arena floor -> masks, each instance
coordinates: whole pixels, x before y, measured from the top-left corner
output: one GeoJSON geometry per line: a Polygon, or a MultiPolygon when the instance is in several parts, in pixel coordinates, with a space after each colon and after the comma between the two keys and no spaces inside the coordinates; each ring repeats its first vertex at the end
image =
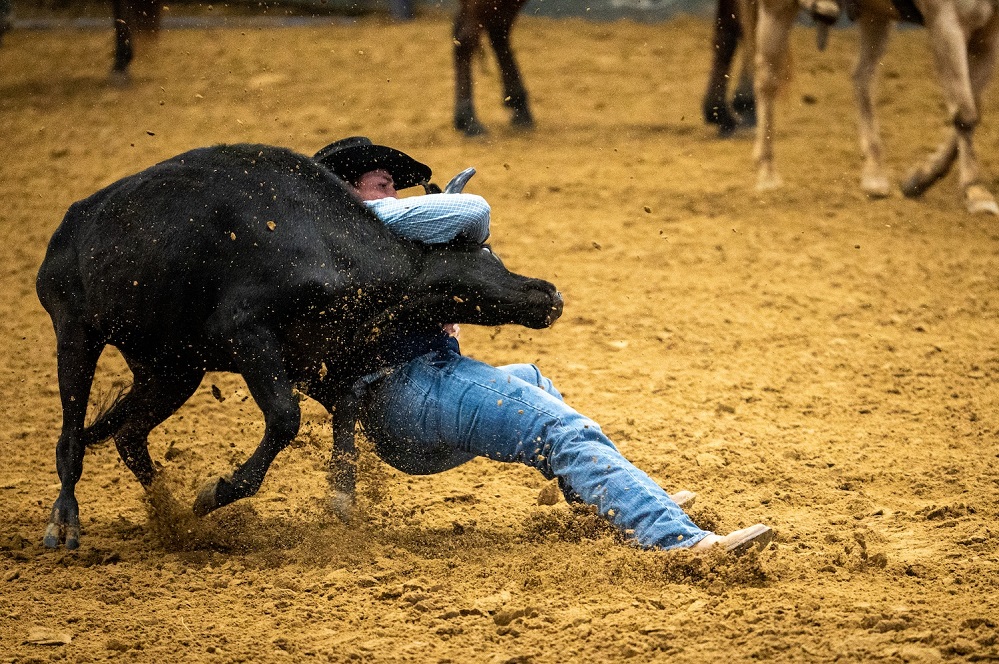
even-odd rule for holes
{"type": "MultiPolygon", "coordinates": [[[[3,464],[0,468],[0,661],[269,662],[299,661],[450,662],[750,661],[926,662],[999,660],[999,294],[999,221],[965,214],[953,174],[920,200],[868,200],[857,190],[859,163],[849,77],[855,31],[836,30],[826,53],[816,53],[810,28],[795,32],[795,77],[781,101],[777,150],[786,188],[763,196],[754,191],[750,136],[718,141],[698,110],[710,57],[710,24],[696,17],[656,25],[522,18],[514,35],[539,125],[530,135],[508,129],[492,59],[477,67],[477,107],[492,131],[486,140],[465,140],[450,129],[452,86],[449,19],[432,15],[401,26],[374,19],[292,28],[245,27],[166,31],[137,64],[132,88],[109,86],[111,30],[14,31],[0,50],[0,289],[3,464]],[[109,443],[89,450],[78,492],[84,529],[78,552],[44,550],[41,539],[58,486],[53,452],[60,425],[53,329],[34,292],[34,277],[50,236],[69,205],[108,183],[189,148],[220,142],[270,142],[307,153],[353,133],[403,148],[432,165],[442,181],[469,165],[480,171],[468,187],[493,205],[493,246],[513,270],[554,281],[566,296],[565,316],[550,330],[464,328],[464,352],[492,363],[537,362],[578,409],[597,419],[626,455],[669,489],[696,490],[695,521],[723,532],[763,520],[780,532],[770,549],[743,559],[637,550],[583,512],[536,505],[545,479],[525,468],[480,460],[438,476],[406,477],[364,454],[360,523],[344,527],[325,510],[329,423],[321,407],[306,401],[302,435],[277,460],[258,495],[197,522],[182,510],[150,512],[143,492],[109,443]]],[[[245,458],[260,439],[262,419],[238,376],[211,374],[185,407],[152,434],[150,449],[175,497],[188,506],[199,484],[245,458]]],[[[897,177],[932,148],[947,130],[922,31],[898,33],[886,59],[878,99],[890,164],[897,177]]],[[[990,188],[999,191],[999,112],[990,93],[977,143],[990,188]]],[[[107,352],[96,383],[105,392],[128,377],[119,356],[107,352]]]]}

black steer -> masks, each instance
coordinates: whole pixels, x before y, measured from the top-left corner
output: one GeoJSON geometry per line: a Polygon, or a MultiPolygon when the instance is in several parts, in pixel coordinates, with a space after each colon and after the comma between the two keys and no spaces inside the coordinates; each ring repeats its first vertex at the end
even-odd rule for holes
{"type": "Polygon", "coordinates": [[[146,488],[157,474],[146,447],[149,432],[173,413],[193,394],[207,371],[240,372],[266,420],[265,434],[255,452],[226,479],[218,478],[199,494],[194,511],[201,515],[257,492],[272,460],[297,434],[301,415],[295,387],[333,411],[359,377],[390,364],[396,336],[447,322],[493,325],[515,323],[534,328],[548,327],[561,313],[562,299],[550,283],[513,274],[484,245],[423,245],[395,237],[331,173],[310,158],[282,149],[255,144],[198,148],[119,181],[71,207],[51,241],[37,280],[37,295],[53,320],[57,340],[58,376],[64,421],[55,456],[61,485],[44,538],[46,547],[78,547],[80,531],[76,489],[86,446],[112,436],[122,460],[146,488]],[[109,343],[119,349],[134,375],[131,389],[89,427],[83,424],[98,357],[109,343]]]}

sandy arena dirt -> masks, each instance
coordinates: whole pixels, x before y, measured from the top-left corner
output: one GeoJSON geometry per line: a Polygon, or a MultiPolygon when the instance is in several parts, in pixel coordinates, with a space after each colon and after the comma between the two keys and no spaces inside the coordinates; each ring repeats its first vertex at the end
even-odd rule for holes
{"type": "MultiPolygon", "coordinates": [[[[321,27],[169,30],[137,64],[131,89],[107,84],[112,31],[14,31],[0,50],[0,313],[1,319],[0,662],[346,662],[840,661],[934,662],[999,660],[999,338],[999,221],[965,214],[953,173],[921,200],[868,201],[858,190],[859,163],[849,75],[856,32],[835,31],[827,53],[816,53],[810,27],[795,31],[795,77],[781,103],[777,157],[787,186],[776,194],[756,194],[749,135],[722,141],[701,120],[699,107],[710,56],[710,22],[689,16],[661,25],[522,19],[514,34],[539,125],[530,135],[508,129],[492,58],[477,66],[477,104],[491,136],[470,142],[451,130],[450,20],[441,14],[398,26],[376,18],[321,27]],[[743,559],[639,550],[622,541],[586,511],[536,504],[545,479],[527,468],[479,460],[438,476],[406,477],[364,453],[360,522],[343,526],[325,508],[330,429],[325,411],[307,400],[301,436],[275,462],[259,494],[198,521],[188,511],[198,485],[248,457],[262,433],[262,418],[238,376],[211,374],[191,400],[150,437],[151,452],[180,507],[154,511],[110,442],[89,450],[78,491],[84,535],[79,551],[45,550],[40,542],[58,486],[53,453],[60,425],[54,335],[33,288],[47,242],[69,205],[113,181],[190,148],[220,142],[278,143],[309,154],[336,138],[360,133],[409,151],[433,166],[441,181],[471,164],[480,172],[468,187],[493,203],[493,246],[515,271],[554,280],[566,296],[565,316],[550,330],[464,328],[464,352],[492,363],[537,362],[572,404],[601,423],[625,454],[669,489],[696,490],[695,521],[724,532],[763,520],[780,532],[770,549],[743,559]]],[[[886,59],[878,97],[889,162],[897,178],[934,146],[947,129],[923,31],[898,33],[886,59]]],[[[999,191],[999,114],[992,91],[977,138],[987,185],[999,191]]],[[[109,349],[99,367],[97,388],[106,393],[129,376],[119,356],[109,349]]]]}

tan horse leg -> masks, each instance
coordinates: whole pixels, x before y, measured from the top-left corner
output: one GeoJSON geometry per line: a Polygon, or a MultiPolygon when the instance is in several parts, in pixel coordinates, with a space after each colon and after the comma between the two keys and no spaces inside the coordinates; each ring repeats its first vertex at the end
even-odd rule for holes
{"type": "MultiPolygon", "coordinates": [[[[988,24],[971,35],[968,45],[969,72],[976,108],[982,109],[981,100],[985,88],[991,79],[999,50],[999,14],[994,13],[988,24]]],[[[992,194],[983,185],[973,184],[965,188],[966,205],[971,213],[984,212],[999,215],[999,208],[992,194]]]]}
{"type": "MultiPolygon", "coordinates": [[[[936,8],[935,12],[927,18],[927,26],[937,71],[940,77],[949,114],[955,127],[955,138],[960,174],[960,185],[965,193],[966,204],[969,211],[999,214],[999,209],[991,193],[979,183],[980,172],[973,144],[973,132],[979,120],[977,98],[973,88],[969,64],[969,52],[973,50],[965,36],[955,8],[949,3],[936,8]]],[[[983,48],[994,56],[994,35],[989,39],[976,39],[975,48],[977,52],[983,48]]],[[[947,156],[951,151],[942,149],[950,145],[944,144],[931,159],[929,164],[932,168],[933,157],[947,156]]],[[[976,66],[980,67],[980,58],[976,55],[976,66]]],[[[976,78],[989,79],[978,72],[976,78]]],[[[931,175],[937,171],[929,167],[928,171],[931,175]]]]}
{"type": "Polygon", "coordinates": [[[796,0],[761,0],[759,4],[756,30],[755,87],[757,102],[758,121],[754,155],[758,170],[757,191],[773,190],[781,186],[782,182],[774,167],[773,138],[776,96],[780,87],[780,79],[788,53],[788,39],[790,30],[799,8],[796,0]]]}
{"type": "Polygon", "coordinates": [[[883,150],[878,123],[874,111],[872,99],[872,86],[878,65],[886,50],[891,30],[891,23],[887,18],[872,14],[862,14],[858,21],[859,41],[858,55],[852,78],[859,117],[859,134],[860,146],[864,161],[861,176],[861,189],[872,198],[886,198],[890,192],[890,186],[883,162],[883,150]]]}
{"type": "Polygon", "coordinates": [[[936,182],[947,174],[955,160],[958,152],[958,140],[956,132],[952,131],[947,138],[941,143],[933,154],[909,173],[901,186],[902,193],[907,197],[919,197],[936,182]]]}

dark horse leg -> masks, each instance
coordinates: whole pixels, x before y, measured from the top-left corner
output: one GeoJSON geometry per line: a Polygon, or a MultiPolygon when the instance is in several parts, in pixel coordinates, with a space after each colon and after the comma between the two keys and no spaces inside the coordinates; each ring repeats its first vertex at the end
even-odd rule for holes
{"type": "MultiPolygon", "coordinates": [[[[727,100],[727,82],[729,73],[741,35],[737,0],[718,0],[717,12],[713,37],[713,52],[712,65],[702,106],[705,122],[718,125],[720,135],[727,136],[735,130],[740,120],[730,110],[727,100]]],[[[749,84],[750,95],[752,90],[752,80],[749,84]]]]}
{"type": "Polygon", "coordinates": [[[263,327],[254,327],[232,333],[236,363],[252,395],[265,416],[265,433],[255,452],[227,478],[219,477],[200,489],[192,511],[197,515],[203,516],[234,501],[253,495],[259,490],[268,469],[276,455],[290,443],[298,433],[300,422],[300,407],[280,352],[280,339],[275,331],[263,327]]]}
{"type": "Polygon", "coordinates": [[[527,92],[523,84],[522,78],[510,44],[510,36],[513,24],[525,0],[509,0],[504,3],[497,3],[495,12],[490,14],[490,20],[485,26],[501,72],[504,94],[504,104],[512,110],[511,124],[520,128],[533,128],[534,120],[529,108],[527,92]]]}
{"type": "Polygon", "coordinates": [[[127,83],[129,78],[128,67],[134,57],[131,18],[127,0],[112,0],[112,4],[115,33],[115,46],[114,61],[111,72],[112,80],[119,83],[127,83]]]}
{"type": "Polygon", "coordinates": [[[475,114],[472,96],[473,91],[471,67],[472,58],[478,46],[482,27],[478,18],[477,4],[482,0],[461,0],[453,25],[453,52],[455,72],[455,94],[454,127],[469,137],[479,136],[486,133],[485,127],[479,122],[475,114]]]}
{"type": "Polygon", "coordinates": [[[159,27],[162,5],[162,0],[112,0],[112,4],[115,32],[115,47],[114,62],[111,72],[112,81],[121,84],[129,83],[129,66],[134,58],[136,39],[154,35],[159,27]]]}
{"type": "Polygon", "coordinates": [[[501,71],[504,93],[504,103],[513,110],[512,124],[519,127],[532,127],[533,121],[519,69],[514,58],[509,39],[513,22],[526,0],[461,0],[453,25],[455,77],[456,75],[454,127],[468,136],[477,136],[487,132],[475,115],[472,97],[473,88],[471,66],[471,60],[480,43],[482,29],[487,31],[501,71]]]}
{"type": "Polygon", "coordinates": [[[10,0],[0,0],[0,44],[2,44],[4,34],[11,29],[11,22],[10,18],[11,10],[11,4],[10,0]]]}

